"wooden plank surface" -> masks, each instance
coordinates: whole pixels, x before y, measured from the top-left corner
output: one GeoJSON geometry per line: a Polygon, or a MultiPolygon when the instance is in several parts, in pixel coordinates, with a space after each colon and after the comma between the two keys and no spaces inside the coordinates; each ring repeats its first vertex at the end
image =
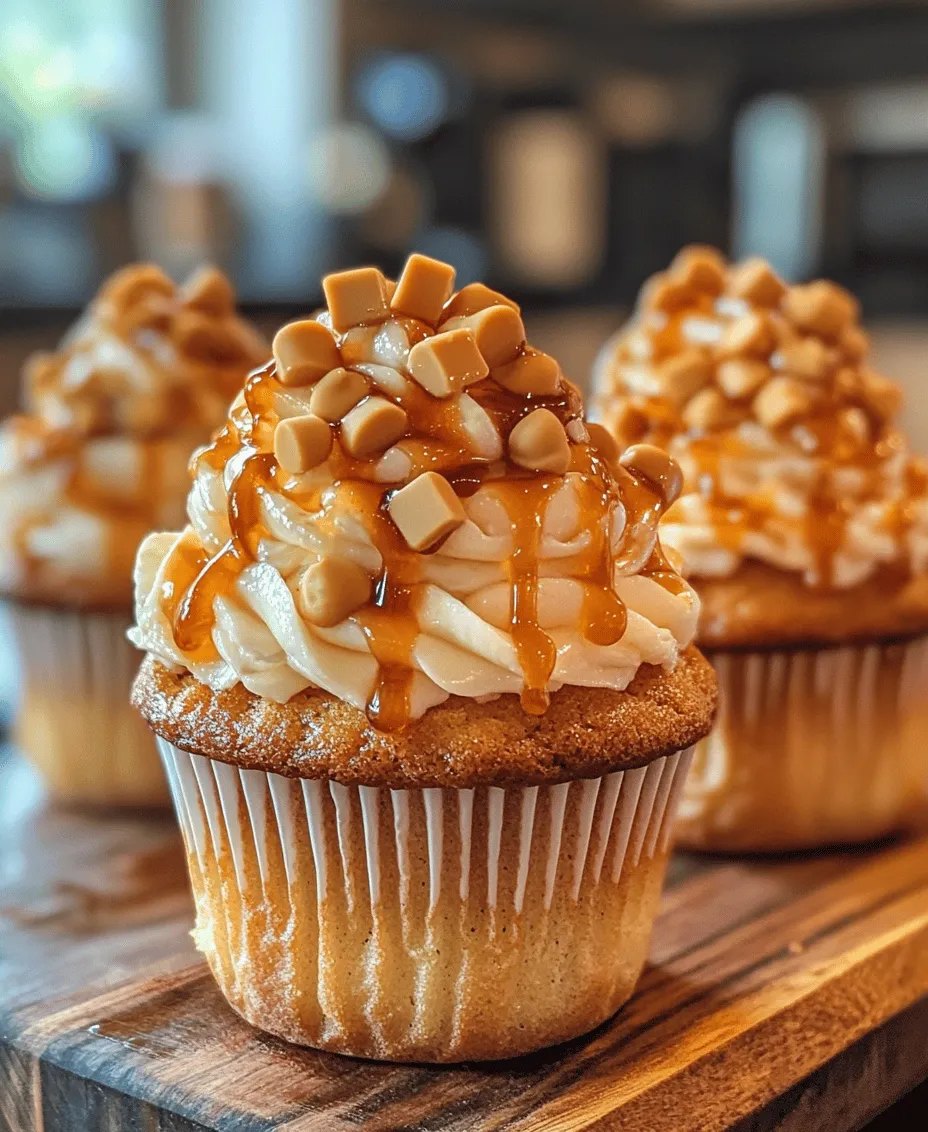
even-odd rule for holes
{"type": "Polygon", "coordinates": [[[603,1128],[682,1132],[730,1129],[847,1130],[859,1127],[928,1074],[928,839],[871,850],[775,861],[675,859],[647,967],[636,996],[617,1017],[589,1038],[515,1063],[445,1068],[380,1065],[289,1047],[250,1028],[225,1006],[189,937],[192,916],[181,847],[171,819],[151,817],[93,818],[43,809],[21,763],[0,761],[0,1132],[176,1132],[210,1128],[226,1132],[312,1132],[355,1128],[572,1130],[603,1128]]]}

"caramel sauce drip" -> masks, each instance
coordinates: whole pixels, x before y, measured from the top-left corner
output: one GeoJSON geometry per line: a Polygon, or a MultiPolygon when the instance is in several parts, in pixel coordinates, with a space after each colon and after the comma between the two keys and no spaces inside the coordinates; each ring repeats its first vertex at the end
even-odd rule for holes
{"type": "MultiPolygon", "coordinates": [[[[180,650],[199,662],[215,658],[212,638],[215,596],[229,591],[244,568],[255,559],[264,530],[261,521],[261,497],[270,489],[315,514],[323,529],[328,519],[318,491],[308,492],[279,469],[270,450],[277,419],[275,396],[282,391],[272,363],[251,376],[244,391],[245,404],[195,459],[220,473],[234,453],[247,446],[252,452],[228,491],[229,541],[211,558],[192,540],[181,539],[165,567],[167,583],[161,604],[180,650]]],[[[492,464],[476,459],[453,401],[438,400],[410,380],[395,400],[408,415],[407,436],[398,443],[412,463],[410,478],[427,471],[440,471],[463,499],[484,485],[492,486],[504,506],[512,529],[512,553],[506,564],[510,585],[510,628],[524,677],[523,708],[538,715],[548,707],[548,686],[557,661],[556,644],[538,623],[539,545],[548,505],[563,478],[529,473],[503,459],[492,464]]],[[[377,664],[377,677],[366,706],[371,724],[385,732],[401,730],[410,720],[415,645],[419,632],[416,604],[421,587],[421,554],[411,551],[386,511],[394,486],[375,482],[376,460],[354,460],[341,445],[335,425],[335,443],[326,465],[333,481],[324,493],[361,520],[383,560],[370,602],[354,614],[377,664]]],[[[596,645],[613,645],[623,636],[628,618],[625,607],[613,590],[614,564],[608,522],[619,496],[614,472],[588,445],[573,445],[571,471],[576,473],[581,513],[577,529],[590,535],[583,549],[569,561],[570,575],[583,584],[582,633],[596,645]]],[[[504,440],[518,421],[538,407],[549,408],[564,423],[582,416],[580,393],[568,382],[556,397],[527,397],[506,392],[490,378],[470,386],[465,392],[488,413],[504,440]]],[[[642,510],[641,522],[655,530],[660,510],[658,488],[627,476],[632,494],[625,501],[630,513],[642,510]]],[[[399,318],[412,344],[429,332],[416,320],[399,318]]],[[[672,572],[657,548],[652,556],[652,573],[659,580],[672,572]]]]}
{"type": "MultiPolygon", "coordinates": [[[[861,364],[837,360],[818,390],[816,408],[797,422],[770,430],[777,441],[816,464],[801,533],[815,563],[816,587],[827,588],[833,584],[835,559],[845,544],[855,502],[885,500],[884,462],[905,447],[891,423],[874,412],[859,384],[836,381],[838,370],[858,372],[861,364]],[[863,411],[870,434],[861,438],[842,422],[842,410],[855,409],[863,411]],[[841,469],[852,469],[862,477],[861,487],[851,500],[839,488],[841,469]]],[[[739,432],[739,425],[751,415],[752,396],[728,399],[734,420],[705,432],[688,429],[679,404],[664,396],[631,396],[625,409],[623,440],[627,443],[648,442],[680,455],[685,451],[695,468],[687,487],[703,497],[718,545],[739,553],[749,532],[762,529],[778,518],[773,498],[765,488],[747,497],[727,494],[722,483],[725,463],[756,458],[739,432]]],[[[711,295],[694,295],[684,308],[662,313],[645,303],[637,331],[646,336],[650,349],[650,364],[656,366],[695,346],[686,331],[687,321],[694,318],[719,319],[711,295]]],[[[902,497],[891,502],[885,527],[902,548],[916,518],[915,502],[928,492],[928,476],[921,461],[907,458],[902,497]]],[[[798,334],[778,310],[767,311],[779,341],[796,340],[798,334]]],[[[638,365],[622,343],[618,355],[619,364],[638,365]]],[[[674,585],[675,572],[667,570],[667,585],[674,585]]],[[[621,389],[621,370],[616,388],[621,389]]]]}

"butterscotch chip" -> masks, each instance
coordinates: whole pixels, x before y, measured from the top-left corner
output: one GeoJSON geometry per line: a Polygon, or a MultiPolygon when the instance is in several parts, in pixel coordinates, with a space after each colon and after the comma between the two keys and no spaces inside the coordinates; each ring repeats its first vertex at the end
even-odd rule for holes
{"type": "Polygon", "coordinates": [[[662,393],[677,404],[683,404],[708,383],[711,377],[711,363],[704,352],[694,347],[682,351],[666,359],[657,367],[662,393]]]}
{"type": "Polygon", "coordinates": [[[113,305],[117,310],[124,311],[152,292],[168,298],[175,294],[174,282],[155,264],[134,264],[125,267],[113,274],[100,291],[100,297],[113,305]]]}
{"type": "Polygon", "coordinates": [[[352,457],[364,459],[384,451],[397,441],[405,434],[407,426],[407,414],[397,405],[380,397],[371,396],[353,408],[342,420],[340,436],[342,443],[352,457]]]}
{"type": "Polygon", "coordinates": [[[492,375],[494,380],[501,386],[510,392],[521,395],[554,396],[560,391],[562,374],[559,364],[553,357],[536,350],[528,350],[511,362],[495,368],[492,375]]]}
{"type": "Polygon", "coordinates": [[[510,306],[498,304],[468,316],[448,319],[443,324],[443,330],[470,329],[480,352],[491,369],[511,361],[515,358],[525,341],[525,331],[520,314],[510,306]]]}
{"type": "Polygon", "coordinates": [[[331,274],[323,278],[323,288],[333,327],[340,333],[357,326],[373,325],[385,321],[389,316],[389,301],[385,278],[377,268],[365,267],[331,274]]]}
{"type": "Polygon", "coordinates": [[[214,266],[206,265],[198,269],[190,276],[181,289],[181,299],[186,306],[214,315],[221,315],[231,313],[235,305],[235,295],[231,284],[225,275],[214,266]]]}
{"type": "Polygon", "coordinates": [[[719,390],[711,387],[700,391],[686,404],[681,415],[684,423],[689,430],[703,431],[726,426],[732,420],[732,411],[726,399],[719,390]]]}
{"type": "Polygon", "coordinates": [[[728,293],[753,305],[769,308],[777,307],[786,291],[786,286],[769,265],[760,257],[752,257],[733,267],[729,273],[727,289],[728,293]]]}
{"type": "Polygon", "coordinates": [[[735,358],[721,362],[716,369],[716,381],[726,396],[732,399],[739,399],[752,395],[772,374],[766,363],[757,359],[745,358],[735,358]]]}
{"type": "Polygon", "coordinates": [[[763,312],[751,311],[731,321],[726,327],[716,348],[716,352],[719,358],[747,356],[763,356],[769,353],[775,345],[775,336],[768,317],[763,312]]]}
{"type": "Polygon", "coordinates": [[[548,409],[540,408],[530,413],[515,425],[509,435],[509,454],[512,461],[520,466],[533,470],[550,472],[561,475],[566,472],[570,462],[570,451],[567,435],[557,416],[548,409]]]}
{"type": "Polygon", "coordinates": [[[446,479],[435,472],[425,472],[393,494],[388,505],[389,514],[411,549],[420,552],[430,547],[463,524],[467,517],[461,502],[446,479]]]}
{"type": "Polygon", "coordinates": [[[390,300],[392,310],[434,325],[441,319],[444,306],[452,295],[455,277],[455,269],[447,264],[420,254],[413,254],[408,259],[390,300]]]}
{"type": "Polygon", "coordinates": [[[857,301],[845,290],[832,282],[820,280],[808,284],[791,286],[783,299],[782,309],[791,322],[800,329],[830,339],[838,338],[843,330],[857,318],[859,309],[857,301]]]}
{"type": "Polygon", "coordinates": [[[218,362],[234,360],[242,356],[242,341],[237,337],[228,333],[227,327],[218,322],[213,316],[196,309],[185,309],[178,312],[173,322],[173,335],[178,349],[183,353],[202,360],[218,362]]]}
{"type": "Polygon", "coordinates": [[[341,365],[341,357],[333,335],[322,323],[312,319],[293,321],[280,329],[273,340],[272,349],[277,365],[277,380],[288,386],[301,386],[311,384],[341,365]]]}
{"type": "Polygon", "coordinates": [[[776,428],[807,413],[811,407],[812,401],[807,389],[798,381],[788,376],[773,377],[760,391],[753,401],[753,412],[758,421],[768,429],[776,428]]]}
{"type": "Polygon", "coordinates": [[[313,389],[310,399],[309,407],[313,414],[328,422],[335,422],[340,420],[368,394],[370,386],[368,379],[361,373],[338,366],[320,379],[313,389]]]}
{"type": "Polygon", "coordinates": [[[899,386],[887,378],[872,372],[868,372],[861,375],[862,392],[867,405],[875,415],[885,421],[893,419],[900,411],[902,404],[902,392],[899,386]]]}
{"type": "Polygon", "coordinates": [[[309,622],[320,627],[331,627],[338,624],[369,600],[371,592],[371,578],[364,569],[351,560],[333,557],[327,557],[309,567],[304,573],[300,586],[301,610],[309,622]]]}
{"type": "Polygon", "coordinates": [[[670,272],[674,279],[684,286],[696,291],[716,296],[722,292],[724,286],[726,270],[726,261],[718,251],[710,246],[694,245],[681,250],[671,264],[670,272]]]}
{"type": "Polygon", "coordinates": [[[274,434],[274,455],[281,468],[291,474],[302,474],[317,466],[327,459],[332,447],[332,435],[328,423],[314,414],[283,419],[277,424],[274,434]]]}
{"type": "Polygon", "coordinates": [[[841,333],[838,343],[840,349],[845,358],[853,362],[858,362],[867,356],[870,350],[870,339],[864,330],[855,325],[848,325],[841,333]]]}
{"type": "Polygon", "coordinates": [[[695,296],[693,288],[686,282],[676,279],[668,273],[661,273],[651,278],[643,289],[641,301],[643,305],[649,308],[669,313],[685,308],[693,303],[695,296]]]}
{"type": "Polygon", "coordinates": [[[469,329],[461,328],[446,331],[417,343],[409,352],[408,368],[415,381],[435,397],[442,398],[450,397],[469,385],[486,377],[489,371],[487,363],[479,350],[473,334],[469,329]]]}
{"type": "Polygon", "coordinates": [[[603,460],[607,463],[614,463],[619,457],[620,451],[618,443],[610,431],[599,423],[588,422],[586,426],[589,437],[589,442],[597,451],[603,460]]]}
{"type": "Polygon", "coordinates": [[[778,352],[783,369],[796,376],[811,380],[821,380],[826,376],[831,366],[831,353],[823,341],[816,337],[806,337],[787,343],[780,347],[778,352]]]}
{"type": "Polygon", "coordinates": [[[639,444],[631,447],[624,452],[620,458],[620,464],[633,472],[637,472],[660,490],[665,506],[668,506],[678,498],[682,489],[683,478],[679,465],[663,450],[653,445],[639,444]]]}
{"type": "Polygon", "coordinates": [[[444,320],[472,315],[489,307],[497,305],[508,306],[518,314],[520,310],[519,306],[505,295],[490,288],[481,283],[473,283],[464,287],[453,296],[445,307],[442,316],[444,320]]]}

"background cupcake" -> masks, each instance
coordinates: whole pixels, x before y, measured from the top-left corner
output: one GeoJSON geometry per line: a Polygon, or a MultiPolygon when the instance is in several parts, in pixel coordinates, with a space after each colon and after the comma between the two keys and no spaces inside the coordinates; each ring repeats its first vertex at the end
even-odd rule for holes
{"type": "Polygon", "coordinates": [[[181,522],[189,483],[185,463],[194,447],[208,440],[250,370],[268,355],[259,335],[235,315],[233,291],[220,272],[205,268],[180,291],[157,267],[137,264],[113,275],[55,353],[32,356],[25,368],[25,414],[9,418],[0,429],[0,587],[21,657],[22,700],[17,725],[18,743],[43,774],[53,795],[64,801],[104,804],[149,804],[166,800],[166,788],[153,744],[126,701],[138,658],[124,637],[131,620],[132,564],[140,540],[153,526],[181,522]]]}
{"type": "Polygon", "coordinates": [[[228,1001],[250,1022],[290,1040],[363,1056],[436,1061],[509,1056],[577,1035],[603,1021],[628,997],[643,965],[666,862],[669,829],[692,744],[710,728],[715,692],[711,668],[689,645],[698,613],[694,594],[662,558],[656,522],[680,484],[667,455],[643,446],[619,459],[608,435],[591,444],[578,394],[553,359],[528,347],[516,305],[479,284],[452,294],[454,272],[444,264],[414,255],[395,286],[370,267],[326,278],[327,311],[279,331],[271,364],[251,378],[225,429],[197,459],[185,531],[148,537],[138,557],[136,643],[147,652],[133,698],[158,735],[185,835],[197,910],[196,936],[228,1001]]]}
{"type": "Polygon", "coordinates": [[[681,842],[700,847],[765,850],[869,839],[895,831],[924,815],[928,777],[928,477],[923,462],[912,457],[894,422],[902,399],[896,385],[872,371],[854,297],[826,280],[788,287],[759,259],[731,265],[711,249],[689,248],[644,288],[635,318],[601,354],[597,377],[602,418],[621,444],[645,440],[664,445],[680,463],[688,490],[666,516],[662,538],[680,553],[702,600],[700,637],[720,675],[722,706],[716,731],[698,748],[679,825],[681,842]]]}

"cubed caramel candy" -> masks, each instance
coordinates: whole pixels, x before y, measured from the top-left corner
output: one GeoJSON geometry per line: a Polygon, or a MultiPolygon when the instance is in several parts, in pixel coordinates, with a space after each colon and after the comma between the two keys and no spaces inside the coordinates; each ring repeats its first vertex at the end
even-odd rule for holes
{"type": "Polygon", "coordinates": [[[332,436],[329,424],[318,416],[306,415],[279,420],[274,433],[274,455],[280,467],[289,474],[304,474],[327,459],[332,447],[332,436]]]}
{"type": "Polygon", "coordinates": [[[716,372],[716,380],[723,393],[728,397],[735,400],[753,395],[771,375],[771,370],[765,362],[750,358],[734,358],[719,363],[716,372]]]}
{"type": "Polygon", "coordinates": [[[902,404],[902,392],[899,386],[890,380],[873,372],[867,372],[861,375],[861,380],[863,395],[867,405],[876,416],[885,421],[893,420],[900,411],[902,404]]]}
{"type": "Polygon", "coordinates": [[[760,391],[753,401],[753,411],[756,418],[765,428],[774,429],[795,420],[809,412],[812,406],[812,400],[809,392],[801,382],[788,376],[779,376],[772,378],[760,391]]]}
{"type": "Polygon", "coordinates": [[[418,319],[434,326],[441,320],[444,307],[452,295],[456,271],[452,266],[420,254],[413,254],[408,259],[390,301],[391,310],[418,319]]]}
{"type": "Polygon", "coordinates": [[[758,307],[771,308],[777,307],[786,291],[786,286],[765,260],[752,256],[730,269],[726,291],[731,295],[758,307]]]}
{"type": "Polygon", "coordinates": [[[489,371],[488,366],[478,347],[472,332],[467,327],[446,331],[418,342],[409,352],[408,363],[409,372],[417,383],[437,398],[446,398],[458,393],[467,386],[486,377],[489,371]]]}
{"type": "Polygon", "coordinates": [[[305,571],[300,585],[301,611],[310,623],[320,627],[331,627],[338,624],[369,601],[371,593],[371,580],[365,569],[347,558],[327,557],[311,566],[305,571]]]}
{"type": "Polygon", "coordinates": [[[175,292],[174,282],[155,264],[131,264],[114,273],[104,285],[100,293],[100,297],[111,304],[116,310],[124,311],[145,296],[153,293],[172,298],[175,292]]]}
{"type": "Polygon", "coordinates": [[[693,245],[680,251],[671,264],[670,273],[674,280],[686,287],[698,292],[716,296],[723,291],[726,273],[726,260],[715,248],[703,245],[693,245]]]}
{"type": "Polygon", "coordinates": [[[778,351],[780,366],[787,373],[809,380],[822,380],[828,375],[833,363],[832,352],[819,337],[807,336],[781,345],[778,351]]]}
{"type": "Polygon", "coordinates": [[[392,495],[388,505],[389,514],[410,548],[416,551],[423,551],[433,546],[464,523],[467,518],[462,504],[446,479],[436,472],[425,472],[392,495]]]}
{"type": "Polygon", "coordinates": [[[870,338],[863,329],[856,325],[848,325],[841,333],[838,343],[839,348],[846,359],[852,362],[860,362],[870,353],[870,338]]]}
{"type": "Polygon", "coordinates": [[[675,278],[669,273],[661,273],[652,277],[644,286],[641,299],[642,305],[653,310],[671,313],[693,305],[697,296],[693,288],[687,283],[675,278]]]}
{"type": "Polygon", "coordinates": [[[554,396],[560,391],[562,374],[558,362],[552,357],[539,351],[529,349],[508,363],[496,367],[493,371],[493,380],[510,392],[521,395],[554,396]]]}
{"type": "Polygon", "coordinates": [[[548,409],[538,408],[519,421],[510,433],[508,443],[510,459],[516,464],[527,469],[563,475],[567,471],[570,461],[569,441],[563,426],[557,416],[548,409]]]}
{"type": "Polygon", "coordinates": [[[473,283],[466,286],[456,293],[445,306],[442,317],[445,321],[451,318],[466,317],[492,306],[499,305],[508,306],[518,314],[520,310],[519,306],[509,298],[481,283],[473,283]]]}
{"type": "Polygon", "coordinates": [[[331,274],[323,278],[323,289],[333,326],[339,334],[357,326],[375,325],[386,320],[390,313],[386,281],[382,273],[374,267],[365,267],[331,274]]]}
{"type": "Polygon", "coordinates": [[[683,408],[681,416],[687,428],[699,432],[725,427],[732,421],[732,410],[726,399],[718,389],[708,387],[697,393],[683,408]]]}
{"type": "Polygon", "coordinates": [[[313,383],[341,364],[341,357],[333,335],[322,323],[312,319],[305,319],[289,323],[278,331],[273,341],[272,349],[277,365],[277,379],[283,384],[289,386],[303,386],[313,383]]]}
{"type": "Polygon", "coordinates": [[[839,338],[843,330],[858,317],[859,305],[851,294],[836,284],[825,280],[790,287],[783,300],[782,309],[791,322],[801,330],[832,340],[839,338]]]}
{"type": "Polygon", "coordinates": [[[712,372],[711,362],[705,352],[696,348],[682,350],[666,359],[657,366],[657,370],[662,395],[677,404],[683,404],[708,383],[712,372]]]}
{"type": "Polygon", "coordinates": [[[618,443],[609,430],[601,424],[589,421],[586,426],[591,446],[595,448],[602,459],[607,463],[611,464],[618,460],[620,452],[618,443]]]}
{"type": "Polygon", "coordinates": [[[228,335],[226,326],[212,316],[198,309],[184,309],[178,311],[173,323],[173,337],[178,349],[186,355],[208,362],[222,363],[241,357],[241,343],[237,336],[228,335]]]}
{"type": "Polygon", "coordinates": [[[368,394],[370,386],[368,379],[361,373],[338,366],[320,379],[313,389],[310,399],[310,411],[327,422],[339,421],[368,394]]]}
{"type": "Polygon", "coordinates": [[[620,457],[620,464],[634,473],[637,473],[659,489],[665,505],[668,506],[678,498],[682,489],[683,478],[679,465],[663,450],[650,444],[638,444],[627,449],[620,457]]]}
{"type": "Polygon", "coordinates": [[[525,341],[525,331],[520,314],[509,306],[497,304],[469,316],[448,319],[442,325],[442,330],[469,329],[473,333],[478,349],[491,369],[511,361],[516,357],[525,341]]]}
{"type": "Polygon", "coordinates": [[[192,308],[217,316],[231,313],[235,306],[235,294],[231,284],[225,275],[214,266],[206,265],[196,270],[186,281],[181,290],[181,298],[184,304],[192,308]]]}
{"type": "Polygon", "coordinates": [[[762,357],[770,353],[775,344],[775,336],[769,318],[764,312],[751,311],[731,321],[725,328],[716,348],[718,358],[755,356],[762,357]]]}
{"type": "Polygon", "coordinates": [[[381,453],[404,436],[408,424],[406,413],[397,405],[378,396],[370,396],[348,412],[342,421],[340,434],[342,444],[350,455],[358,459],[365,459],[381,453]]]}

